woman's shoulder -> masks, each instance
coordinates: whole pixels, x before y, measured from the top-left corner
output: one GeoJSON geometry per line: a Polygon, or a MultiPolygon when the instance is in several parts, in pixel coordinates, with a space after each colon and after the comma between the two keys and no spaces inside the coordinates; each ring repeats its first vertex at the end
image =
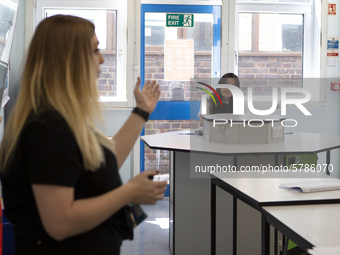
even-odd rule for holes
{"type": "Polygon", "coordinates": [[[32,131],[34,130],[40,132],[44,132],[48,131],[49,132],[53,130],[62,130],[69,129],[67,124],[65,120],[59,112],[53,109],[47,109],[34,113],[36,112],[31,112],[27,119],[26,124],[25,122],[24,130],[28,131],[32,131]]]}
{"type": "Polygon", "coordinates": [[[39,122],[43,123],[60,122],[65,122],[65,120],[59,112],[53,109],[45,109],[37,112],[33,112],[33,110],[28,117],[27,122],[39,122]]]}

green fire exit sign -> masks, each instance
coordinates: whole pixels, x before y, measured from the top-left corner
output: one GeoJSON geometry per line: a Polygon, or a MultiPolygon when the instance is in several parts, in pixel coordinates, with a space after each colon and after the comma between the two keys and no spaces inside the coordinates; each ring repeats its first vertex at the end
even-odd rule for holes
{"type": "Polygon", "coordinates": [[[194,14],[166,14],[166,27],[194,27],[194,14]]]}

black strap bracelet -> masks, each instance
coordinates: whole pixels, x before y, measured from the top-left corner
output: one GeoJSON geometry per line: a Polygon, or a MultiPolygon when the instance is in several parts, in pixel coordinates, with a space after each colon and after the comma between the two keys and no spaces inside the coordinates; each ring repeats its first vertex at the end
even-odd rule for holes
{"type": "Polygon", "coordinates": [[[140,116],[147,122],[149,118],[149,113],[145,111],[138,107],[135,107],[132,111],[132,113],[138,114],[140,116]]]}

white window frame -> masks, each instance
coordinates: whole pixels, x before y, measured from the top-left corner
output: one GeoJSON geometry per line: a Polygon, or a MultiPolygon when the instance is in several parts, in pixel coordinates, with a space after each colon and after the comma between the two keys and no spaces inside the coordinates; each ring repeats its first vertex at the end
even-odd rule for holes
{"type": "Polygon", "coordinates": [[[80,9],[83,10],[115,10],[117,13],[117,48],[116,71],[117,97],[101,96],[100,101],[103,109],[120,108],[131,108],[133,105],[133,86],[128,86],[127,77],[127,4],[127,0],[101,0],[97,1],[89,0],[54,1],[48,0],[36,0],[34,1],[30,0],[34,7],[33,12],[32,31],[30,36],[26,36],[26,40],[30,40],[33,34],[33,32],[38,23],[43,19],[45,9],[50,8],[80,9]]]}
{"type": "MultiPolygon", "coordinates": [[[[309,91],[312,97],[310,101],[304,105],[311,108],[321,108],[326,106],[326,84],[324,84],[320,78],[322,77],[321,62],[321,53],[322,49],[320,45],[320,34],[322,30],[321,23],[321,12],[316,14],[315,10],[321,10],[321,1],[319,4],[319,0],[315,0],[315,4],[314,6],[309,3],[302,2],[296,3],[274,2],[276,3],[248,2],[235,2],[231,5],[230,12],[234,13],[235,26],[230,31],[229,38],[235,38],[235,48],[229,48],[229,55],[234,57],[234,59],[228,58],[233,62],[228,65],[234,66],[234,72],[238,73],[238,17],[240,12],[259,13],[272,13],[295,14],[300,14],[304,15],[304,36],[303,71],[303,80],[304,78],[303,88],[309,91]],[[312,83],[306,81],[310,79],[314,79],[312,83]]],[[[256,100],[260,102],[257,107],[262,108],[266,108],[270,107],[270,103],[268,103],[269,96],[256,96],[256,100]],[[260,103],[262,101],[267,101],[267,103],[260,103]]]]}

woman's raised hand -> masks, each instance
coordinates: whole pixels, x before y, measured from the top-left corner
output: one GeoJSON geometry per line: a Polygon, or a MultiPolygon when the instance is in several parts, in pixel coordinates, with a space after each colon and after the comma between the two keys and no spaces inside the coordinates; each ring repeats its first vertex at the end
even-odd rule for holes
{"type": "Polygon", "coordinates": [[[139,77],[138,79],[135,86],[134,93],[136,101],[136,106],[151,114],[154,110],[157,104],[160,94],[159,85],[155,83],[157,82],[155,80],[151,81],[146,81],[141,91],[140,88],[141,81],[139,77]]]}

